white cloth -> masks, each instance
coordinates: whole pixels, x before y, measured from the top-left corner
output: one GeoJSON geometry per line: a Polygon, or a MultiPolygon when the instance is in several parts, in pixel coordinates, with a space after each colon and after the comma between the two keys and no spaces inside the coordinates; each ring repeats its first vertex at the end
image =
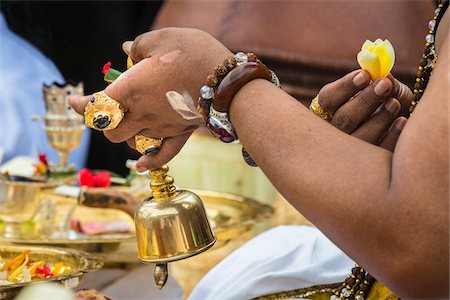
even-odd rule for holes
{"type": "MultiPolygon", "coordinates": [[[[7,161],[16,156],[29,156],[37,158],[37,152],[47,153],[49,161],[57,163],[58,159],[56,151],[48,144],[42,121],[31,121],[32,115],[45,115],[45,106],[43,98],[43,83],[50,84],[56,81],[63,84],[64,80],[60,73],[51,61],[29,43],[8,29],[4,16],[0,12],[0,148],[4,150],[3,162],[7,161]]],[[[86,130],[79,147],[69,154],[69,163],[74,163],[78,169],[84,166],[87,155],[87,150],[89,142],[89,131],[86,130]]]]}
{"type": "Polygon", "coordinates": [[[355,263],[349,258],[317,229],[309,226],[280,226],[263,233],[248,242],[228,256],[204,276],[189,296],[189,300],[224,300],[231,299],[235,300],[248,299],[261,295],[302,288],[320,284],[334,283],[343,281],[355,263]]]}

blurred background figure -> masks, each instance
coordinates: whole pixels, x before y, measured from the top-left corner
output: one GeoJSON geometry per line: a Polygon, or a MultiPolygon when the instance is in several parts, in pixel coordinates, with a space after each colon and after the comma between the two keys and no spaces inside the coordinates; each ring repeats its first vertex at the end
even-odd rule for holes
{"type": "Polygon", "coordinates": [[[153,25],[154,29],[165,27],[188,27],[197,28],[208,32],[234,52],[255,52],[261,60],[278,75],[284,90],[302,102],[308,103],[324,85],[358,68],[356,57],[365,39],[388,38],[396,48],[406,49],[396,54],[396,62],[392,73],[396,78],[412,87],[414,83],[418,61],[421,56],[424,43],[423,37],[427,34],[428,15],[422,12],[433,11],[436,6],[435,1],[390,1],[388,6],[382,1],[364,1],[364,5],[359,0],[315,1],[240,1],[232,0],[212,1],[187,0],[183,1],[165,0],[153,25]]]}
{"type": "MultiPolygon", "coordinates": [[[[43,122],[32,121],[32,115],[45,115],[45,106],[43,98],[43,84],[50,85],[56,82],[60,84],[65,82],[63,77],[51,60],[44,55],[35,47],[11,31],[9,29],[2,13],[0,13],[0,42],[1,46],[0,57],[0,70],[1,74],[0,87],[0,152],[5,151],[1,161],[5,162],[17,156],[26,156],[37,158],[37,153],[47,153],[49,161],[58,162],[57,152],[48,144],[46,134],[43,128],[43,122]]],[[[85,165],[89,140],[89,132],[85,131],[80,146],[70,154],[69,162],[75,164],[78,169],[85,165]]]]}
{"type": "MultiPolygon", "coordinates": [[[[112,67],[118,70],[126,70],[126,57],[121,48],[121,44],[148,30],[160,6],[163,1],[49,1],[1,1],[0,6],[10,30],[28,41],[53,61],[56,67],[52,63],[52,68],[59,75],[49,81],[65,79],[76,82],[83,81],[85,94],[104,89],[106,85],[101,72],[104,64],[108,61],[112,61],[112,67]],[[57,72],[57,67],[61,73],[57,72]]],[[[111,144],[100,132],[87,129],[91,136],[89,146],[82,145],[69,156],[74,158],[80,153],[84,154],[83,158],[80,157],[77,166],[86,166],[93,169],[107,169],[124,176],[128,174],[128,170],[125,165],[127,159],[136,159],[140,156],[124,143],[118,144],[111,144]]],[[[5,72],[3,68],[3,60],[7,60],[11,67],[27,76],[23,80],[24,86],[37,78],[29,66],[19,67],[17,58],[24,60],[22,52],[18,52],[12,57],[5,59],[2,32],[2,70],[2,98],[5,84],[5,72]]],[[[19,100],[28,106],[26,110],[16,108],[26,118],[30,115],[43,113],[33,109],[30,104],[31,98],[43,108],[41,82],[35,96],[24,98],[30,100],[19,100]]],[[[9,149],[23,149],[23,145],[14,144],[3,139],[3,132],[7,127],[0,128],[0,139],[1,145],[8,144],[9,149]]],[[[34,123],[35,129],[41,136],[33,138],[45,145],[46,139],[43,129],[34,123]]],[[[35,156],[35,150],[28,146],[24,149],[22,154],[35,156]]],[[[20,135],[9,130],[7,135],[19,139],[20,135]]],[[[3,105],[4,100],[2,99],[2,109],[9,112],[10,108],[3,105]]],[[[2,117],[0,124],[11,123],[2,117]]],[[[6,153],[7,157],[18,155],[6,153]]],[[[9,83],[10,87],[19,85],[9,83]]],[[[28,144],[22,136],[23,143],[28,144]]]]}

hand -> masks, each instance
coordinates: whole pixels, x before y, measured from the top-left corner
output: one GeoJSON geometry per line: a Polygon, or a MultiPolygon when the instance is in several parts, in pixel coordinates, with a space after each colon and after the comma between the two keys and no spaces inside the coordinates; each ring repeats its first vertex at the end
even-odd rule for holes
{"type": "MultiPolygon", "coordinates": [[[[232,53],[211,36],[201,30],[178,28],[166,28],[149,32],[137,37],[129,48],[128,43],[123,47],[130,51],[129,55],[136,64],[124,73],[105,89],[105,93],[110,97],[120,102],[125,112],[125,116],[117,128],[104,132],[105,136],[113,142],[121,142],[126,141],[130,147],[134,148],[134,136],[139,132],[148,137],[165,138],[159,152],[150,156],[141,156],[136,165],[137,169],[158,167],[165,163],[178,153],[192,132],[202,124],[200,116],[195,109],[200,89],[208,75],[214,71],[215,66],[232,53]],[[174,103],[169,101],[167,92],[177,92],[170,95],[180,95],[182,103],[191,110],[191,117],[182,115],[173,109],[174,103]]],[[[78,113],[83,114],[85,107],[89,100],[89,96],[84,97],[71,97],[68,102],[78,113]]]]}
{"type": "Polygon", "coordinates": [[[329,123],[342,131],[372,144],[378,145],[392,152],[401,132],[407,121],[406,117],[398,117],[402,110],[406,111],[413,98],[411,90],[390,75],[386,78],[381,78],[370,84],[370,76],[365,70],[356,70],[337,80],[323,87],[319,93],[319,104],[327,111],[334,114],[329,123]]]}

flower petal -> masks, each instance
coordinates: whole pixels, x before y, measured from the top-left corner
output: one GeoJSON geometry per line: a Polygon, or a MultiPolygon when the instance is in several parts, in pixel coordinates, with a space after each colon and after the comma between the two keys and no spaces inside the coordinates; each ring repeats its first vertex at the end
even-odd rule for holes
{"type": "Polygon", "coordinates": [[[357,58],[357,60],[362,69],[363,69],[369,72],[372,78],[372,80],[374,80],[380,77],[380,61],[377,55],[367,50],[362,50],[358,53],[357,58]]]}
{"type": "Polygon", "coordinates": [[[374,41],[374,45],[378,46],[379,45],[383,43],[383,40],[379,38],[374,41]]]}
{"type": "Polygon", "coordinates": [[[392,69],[395,61],[395,52],[393,47],[389,40],[386,39],[377,45],[374,52],[377,54],[380,61],[380,77],[386,77],[392,69]]]}
{"type": "Polygon", "coordinates": [[[372,41],[368,40],[366,40],[363,44],[361,50],[366,50],[370,51],[373,48],[374,44],[372,41]]]}

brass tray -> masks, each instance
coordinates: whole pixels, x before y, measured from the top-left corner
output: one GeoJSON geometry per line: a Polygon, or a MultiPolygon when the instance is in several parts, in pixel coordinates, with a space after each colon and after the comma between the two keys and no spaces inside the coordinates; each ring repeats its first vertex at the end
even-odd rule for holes
{"type": "Polygon", "coordinates": [[[36,247],[8,245],[0,245],[0,256],[6,259],[17,255],[27,249],[31,250],[30,256],[36,259],[44,260],[48,262],[56,262],[60,261],[74,269],[72,273],[45,279],[24,283],[0,286],[0,300],[11,299],[19,293],[20,289],[30,284],[38,282],[51,281],[59,282],[68,287],[74,287],[78,285],[83,275],[89,272],[93,272],[99,269],[103,266],[103,262],[98,258],[87,253],[78,250],[59,248],[36,247]]]}
{"type": "Polygon", "coordinates": [[[219,241],[226,241],[237,237],[250,230],[257,224],[264,220],[268,220],[273,215],[273,208],[269,206],[249,198],[233,194],[202,190],[195,190],[194,188],[193,192],[200,196],[205,206],[212,227],[219,241]]]}
{"type": "MultiPolygon", "coordinates": [[[[23,236],[17,237],[5,237],[0,227],[0,242],[7,243],[34,245],[53,245],[73,248],[90,252],[100,252],[117,249],[119,244],[135,240],[135,232],[119,233],[108,233],[93,235],[89,235],[76,232],[70,229],[65,232],[63,236],[54,236],[46,237],[39,234],[35,229],[31,221],[30,224],[23,225],[23,236]]],[[[133,220],[124,212],[113,209],[98,209],[79,206],[77,207],[73,216],[81,221],[123,221],[127,222],[134,228],[133,220]]]]}
{"type": "Polygon", "coordinates": [[[65,245],[70,246],[74,245],[91,244],[111,244],[132,241],[136,238],[134,233],[113,233],[94,235],[88,235],[72,231],[67,232],[67,237],[61,238],[55,237],[57,238],[30,237],[32,238],[9,238],[1,237],[0,242],[7,242],[19,244],[26,244],[49,245],[65,245]]]}

